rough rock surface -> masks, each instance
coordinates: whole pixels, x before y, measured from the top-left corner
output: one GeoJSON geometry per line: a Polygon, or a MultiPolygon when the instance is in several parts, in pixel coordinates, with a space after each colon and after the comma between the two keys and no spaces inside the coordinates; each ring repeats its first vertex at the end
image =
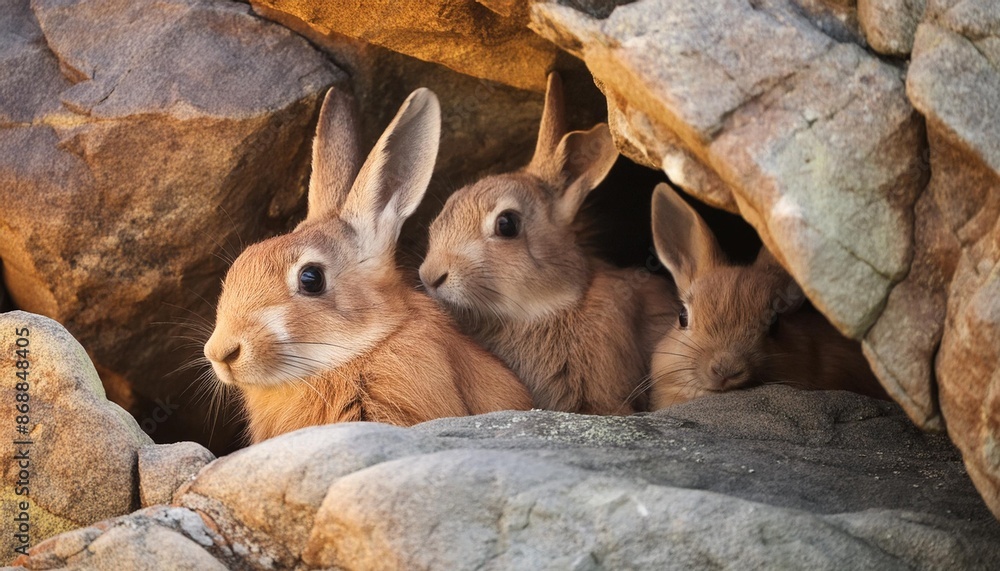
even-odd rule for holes
{"type": "MultiPolygon", "coordinates": [[[[299,35],[253,15],[247,5],[229,1],[167,0],[150,4],[111,0],[0,0],[0,204],[0,255],[6,287],[18,308],[51,316],[67,326],[94,357],[111,399],[127,407],[158,440],[207,439],[212,427],[203,396],[188,387],[196,375],[169,375],[199,353],[199,332],[212,317],[226,255],[238,254],[241,244],[287,229],[292,217],[303,212],[311,137],[321,96],[331,84],[343,85],[347,77],[299,35]]],[[[215,445],[231,438],[220,424],[215,445]]]]}
{"type": "Polygon", "coordinates": [[[926,117],[930,141],[931,181],[917,208],[917,255],[910,276],[894,290],[882,318],[866,340],[868,354],[882,365],[881,375],[909,386],[908,394],[937,396],[919,401],[927,416],[937,419],[940,413],[949,434],[964,454],[971,477],[996,515],[1000,518],[1000,343],[1000,193],[1000,85],[1000,4],[987,0],[943,0],[928,2],[925,19],[917,31],[907,83],[907,93],[917,109],[926,117]]]}
{"type": "Polygon", "coordinates": [[[94,558],[94,544],[108,557],[116,547],[145,563],[166,557],[190,562],[209,553],[228,568],[255,569],[446,569],[570,568],[575,569],[814,568],[903,569],[988,569],[1000,565],[1000,529],[969,481],[957,452],[944,436],[921,434],[895,405],[843,392],[804,392],[773,386],[700,399],[653,414],[628,417],[591,417],[535,411],[438,420],[409,429],[362,423],[314,427],[269,440],[213,462],[177,494],[174,508],[158,507],[49,540],[15,563],[34,569],[74,567],[94,558]],[[172,538],[169,547],[159,547],[153,536],[172,538]]]}
{"type": "Polygon", "coordinates": [[[137,449],[152,443],[128,412],[107,400],[96,370],[82,347],[62,326],[47,318],[18,311],[0,314],[0,374],[5,381],[0,385],[0,416],[3,420],[6,437],[0,440],[0,457],[4,458],[0,512],[5,532],[0,540],[5,562],[20,543],[14,537],[12,523],[20,515],[19,502],[28,501],[29,541],[33,544],[49,536],[130,512],[138,507],[135,476],[137,449]],[[15,410],[20,405],[27,405],[27,409],[15,410]],[[26,488],[27,494],[16,494],[26,488]]]}
{"type": "Polygon", "coordinates": [[[139,496],[142,507],[147,507],[158,504],[167,504],[171,502],[174,492],[197,474],[199,470],[217,458],[208,450],[199,444],[192,442],[181,442],[172,444],[155,445],[144,447],[138,451],[139,496]]]}
{"type": "Polygon", "coordinates": [[[195,512],[181,508],[165,506],[155,506],[134,513],[127,517],[101,523],[60,535],[38,546],[27,564],[34,569],[54,569],[66,566],[75,569],[157,571],[167,568],[186,571],[238,569],[232,550],[225,546],[223,538],[195,512]]]}
{"type": "Polygon", "coordinates": [[[611,127],[623,152],[649,166],[662,168],[672,180],[700,199],[743,215],[801,283],[811,299],[846,334],[863,340],[866,354],[887,390],[921,427],[946,428],[964,454],[974,481],[995,513],[1000,515],[1000,319],[1000,137],[995,129],[1000,120],[1000,4],[987,0],[859,1],[856,10],[872,48],[895,57],[913,51],[904,86],[901,70],[852,44],[834,42],[836,35],[790,1],[716,0],[696,3],[644,0],[620,7],[604,21],[552,2],[533,6],[532,28],[583,58],[608,95],[611,127]]]}
{"type": "Polygon", "coordinates": [[[535,4],[532,28],[583,59],[609,98],[612,130],[623,151],[644,164],[664,170],[674,183],[707,202],[741,213],[800,283],[812,301],[846,334],[859,338],[876,321],[891,287],[906,275],[912,255],[913,205],[928,176],[920,161],[925,142],[922,120],[906,100],[901,70],[875,58],[855,44],[839,43],[818,29],[789,1],[710,0],[642,0],[618,8],[604,21],[557,4],[535,4]]]}
{"type": "Polygon", "coordinates": [[[338,34],[357,39],[429,62],[439,63],[461,73],[502,83],[518,88],[544,92],[546,72],[554,66],[559,50],[527,29],[520,18],[506,17],[505,12],[512,16],[521,15],[526,2],[491,3],[491,8],[470,0],[435,0],[416,3],[379,0],[331,3],[312,0],[252,0],[254,6],[296,18],[321,35],[338,34]]]}
{"type": "Polygon", "coordinates": [[[872,48],[880,53],[892,56],[906,56],[912,50],[915,32],[925,9],[926,0],[858,0],[857,10],[860,22],[868,43],[872,48]]]}

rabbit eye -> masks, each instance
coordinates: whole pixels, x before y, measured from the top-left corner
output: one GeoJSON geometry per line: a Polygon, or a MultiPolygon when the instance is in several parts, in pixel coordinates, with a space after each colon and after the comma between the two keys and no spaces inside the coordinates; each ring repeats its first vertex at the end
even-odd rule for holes
{"type": "Polygon", "coordinates": [[[519,235],[521,228],[521,223],[520,216],[516,211],[507,210],[500,213],[496,219],[495,230],[495,234],[500,237],[507,238],[514,238],[519,235]]]}
{"type": "Polygon", "coordinates": [[[314,265],[307,265],[302,268],[299,273],[299,292],[309,295],[316,295],[323,292],[325,285],[325,281],[322,269],[314,265]]]}
{"type": "Polygon", "coordinates": [[[688,311],[686,306],[682,306],[678,313],[678,322],[681,328],[687,329],[689,320],[688,311]]]}

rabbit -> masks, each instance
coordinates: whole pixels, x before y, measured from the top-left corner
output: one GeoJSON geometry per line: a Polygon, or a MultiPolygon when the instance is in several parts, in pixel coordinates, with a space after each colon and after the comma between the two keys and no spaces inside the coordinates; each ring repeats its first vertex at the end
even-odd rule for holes
{"type": "Polygon", "coordinates": [[[418,273],[428,293],[451,311],[463,330],[501,358],[529,388],[537,408],[591,414],[626,414],[646,408],[644,392],[637,390],[647,375],[653,345],[665,333],[664,316],[673,313],[675,295],[669,280],[642,270],[617,269],[587,254],[579,243],[573,220],[589,192],[603,180],[618,156],[607,125],[602,123],[589,130],[566,133],[561,79],[554,73],[549,76],[542,121],[534,156],[523,170],[487,177],[454,192],[429,228],[428,250],[418,273]]]}
{"type": "Polygon", "coordinates": [[[408,97],[359,170],[358,145],[352,98],[329,90],[322,107],[313,148],[313,170],[309,183],[307,217],[292,232],[249,246],[229,268],[218,303],[216,326],[203,350],[220,382],[238,387],[244,403],[252,443],[311,425],[348,421],[376,421],[405,426],[436,418],[511,409],[529,410],[532,403],[526,388],[500,360],[459,332],[451,318],[432,300],[407,283],[395,265],[394,252],[402,223],[415,211],[429,183],[437,154],[440,131],[440,107],[434,92],[419,88],[408,97]]]}
{"type": "Polygon", "coordinates": [[[653,356],[650,395],[652,411],[704,395],[769,383],[815,390],[847,390],[882,399],[889,399],[871,370],[858,343],[841,335],[821,314],[811,308],[803,308],[804,292],[764,246],[751,266],[730,265],[712,233],[700,216],[667,183],[656,186],[652,201],[652,219],[655,247],[660,259],[673,276],[683,305],[669,333],[660,341],[653,356]]]}

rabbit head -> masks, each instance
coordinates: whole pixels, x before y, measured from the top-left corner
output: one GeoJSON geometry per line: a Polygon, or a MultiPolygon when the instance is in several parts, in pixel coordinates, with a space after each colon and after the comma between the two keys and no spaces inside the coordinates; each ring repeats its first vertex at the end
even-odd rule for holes
{"type": "Polygon", "coordinates": [[[228,271],[218,304],[216,326],[203,351],[222,383],[263,387],[276,386],[339,367],[380,342],[406,315],[392,310],[399,279],[393,257],[402,222],[414,212],[428,186],[436,158],[440,131],[440,108],[435,94],[420,88],[408,97],[360,169],[353,100],[334,89],[328,93],[321,110],[313,151],[313,171],[310,179],[307,217],[293,232],[255,244],[244,251],[228,271]]]}
{"type": "Polygon", "coordinates": [[[587,131],[566,132],[561,81],[554,72],[549,78],[542,121],[534,155],[529,165],[517,172],[487,177],[454,193],[430,227],[428,252],[420,270],[420,277],[430,295],[451,308],[458,316],[471,315],[480,318],[508,318],[527,321],[556,312],[576,302],[584,292],[589,280],[588,258],[577,243],[573,222],[586,197],[606,176],[618,156],[607,125],[602,123],[587,131]]]}
{"type": "Polygon", "coordinates": [[[735,266],[728,263],[711,231],[694,209],[666,184],[659,184],[654,192],[652,210],[654,240],[658,256],[675,279],[682,306],[673,328],[660,342],[654,354],[652,368],[654,401],[683,401],[711,391],[724,391],[758,384],[771,378],[774,357],[781,354],[779,315],[797,310],[805,297],[796,283],[764,247],[750,266],[735,266]]]}

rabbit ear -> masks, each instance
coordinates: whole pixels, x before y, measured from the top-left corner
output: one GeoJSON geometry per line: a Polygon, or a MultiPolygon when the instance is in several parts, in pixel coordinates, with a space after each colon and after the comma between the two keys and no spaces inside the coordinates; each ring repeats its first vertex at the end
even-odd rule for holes
{"type": "Polygon", "coordinates": [[[619,154],[615,146],[607,124],[602,123],[587,131],[575,131],[568,134],[561,141],[556,156],[560,166],[558,171],[562,184],[562,193],[557,202],[556,213],[559,219],[567,223],[571,222],[589,193],[602,182],[615,163],[619,154]]]}
{"type": "Polygon", "coordinates": [[[534,155],[526,170],[551,184],[561,192],[558,198],[556,213],[561,221],[572,221],[587,195],[605,178],[618,156],[608,126],[602,123],[587,131],[566,132],[565,110],[562,81],[559,75],[554,72],[549,75],[544,109],[534,155]]]}
{"type": "Polygon", "coordinates": [[[307,220],[314,221],[337,215],[343,206],[360,167],[361,160],[358,143],[357,110],[353,97],[333,87],[327,93],[321,109],[313,144],[312,161],[312,172],[309,183],[307,220]]]}
{"type": "Polygon", "coordinates": [[[350,224],[359,234],[367,254],[374,255],[392,250],[398,238],[403,222],[416,210],[429,184],[438,152],[441,120],[439,103],[435,94],[426,88],[420,88],[413,92],[406,100],[376,144],[361,169],[341,212],[341,218],[350,224]]]}
{"type": "Polygon", "coordinates": [[[563,87],[560,75],[556,72],[551,72],[548,77],[545,103],[534,156],[529,170],[534,166],[540,167],[545,163],[549,163],[556,152],[558,146],[566,132],[563,87]]]}
{"type": "Polygon", "coordinates": [[[671,273],[680,291],[685,292],[689,290],[693,282],[700,276],[723,263],[724,256],[711,231],[694,209],[676,192],[668,184],[662,183],[655,188],[652,201],[652,223],[655,248],[660,259],[671,273]]]}

